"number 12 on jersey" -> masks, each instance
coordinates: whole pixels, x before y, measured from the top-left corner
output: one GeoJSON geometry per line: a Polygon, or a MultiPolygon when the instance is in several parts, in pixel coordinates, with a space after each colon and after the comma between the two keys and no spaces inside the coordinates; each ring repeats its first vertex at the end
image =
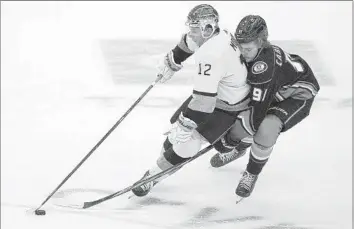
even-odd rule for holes
{"type": "Polygon", "coordinates": [[[256,101],[260,102],[265,100],[266,92],[267,94],[267,88],[264,92],[262,89],[254,87],[253,90],[252,96],[253,95],[252,99],[255,101],[256,101]]]}
{"type": "Polygon", "coordinates": [[[211,70],[211,66],[210,64],[206,64],[202,65],[203,64],[199,63],[199,69],[198,73],[199,75],[204,74],[202,75],[210,76],[210,75],[209,71],[211,70]]]}

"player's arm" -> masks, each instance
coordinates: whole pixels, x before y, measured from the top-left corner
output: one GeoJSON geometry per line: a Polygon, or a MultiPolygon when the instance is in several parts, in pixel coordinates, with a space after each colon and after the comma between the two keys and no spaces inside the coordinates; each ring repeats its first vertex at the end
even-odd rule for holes
{"type": "Polygon", "coordinates": [[[196,47],[194,42],[186,35],[188,34],[183,34],[185,35],[182,35],[180,42],[176,45],[174,49],[172,49],[173,57],[176,64],[181,64],[191,56],[194,52],[197,47],[196,47]]]}
{"type": "Polygon", "coordinates": [[[285,63],[290,64],[300,78],[297,78],[295,83],[290,84],[286,84],[281,87],[276,94],[277,101],[282,101],[289,97],[300,100],[307,100],[312,98],[316,96],[320,88],[318,83],[306,61],[301,58],[300,56],[292,54],[286,53],[284,52],[285,59],[285,63]],[[308,74],[303,74],[306,70],[308,74]]]}
{"type": "Polygon", "coordinates": [[[178,71],[183,67],[182,63],[186,60],[194,53],[195,47],[193,46],[193,42],[188,38],[187,34],[183,34],[185,35],[182,35],[181,39],[177,45],[165,55],[163,59],[160,63],[158,67],[158,75],[162,75],[163,76],[160,82],[164,82],[168,80],[178,71]]]}

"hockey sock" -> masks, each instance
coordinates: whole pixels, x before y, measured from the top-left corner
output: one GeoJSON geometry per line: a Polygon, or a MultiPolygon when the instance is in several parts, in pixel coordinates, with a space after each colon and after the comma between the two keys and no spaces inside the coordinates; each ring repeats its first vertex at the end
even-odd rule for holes
{"type": "Polygon", "coordinates": [[[251,173],[252,174],[256,175],[260,174],[270,155],[272,151],[273,147],[265,147],[260,145],[255,142],[254,142],[251,147],[250,155],[249,160],[247,167],[247,171],[251,173]]]}
{"type": "Polygon", "coordinates": [[[268,160],[269,159],[262,160],[256,159],[251,152],[250,156],[249,161],[247,165],[247,171],[252,174],[255,175],[259,175],[262,170],[264,166],[268,160]]]}

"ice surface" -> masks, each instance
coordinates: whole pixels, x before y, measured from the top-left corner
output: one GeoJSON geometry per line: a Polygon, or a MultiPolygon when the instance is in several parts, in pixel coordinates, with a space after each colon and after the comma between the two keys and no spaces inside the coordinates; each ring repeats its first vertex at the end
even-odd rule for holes
{"type": "MultiPolygon", "coordinates": [[[[146,229],[165,228],[178,229],[191,228],[224,229],[236,228],[251,229],[348,229],[352,227],[352,106],[351,85],[345,83],[351,80],[351,68],[340,69],[340,62],[335,63],[336,69],[327,76],[334,80],[322,87],[309,117],[290,131],[281,135],[251,197],[236,206],[234,191],[241,174],[247,163],[247,156],[223,168],[217,169],[210,168],[209,159],[216,151],[210,152],[187,166],[155,187],[151,194],[145,198],[127,200],[128,195],[122,196],[87,210],[80,210],[58,207],[54,203],[79,202],[96,199],[132,184],[155,162],[164,138],[162,134],[169,127],[168,118],[191,91],[191,83],[188,79],[189,65],[168,84],[156,85],[143,100],[45,206],[47,216],[36,216],[30,211],[39,205],[114,124],[154,79],[153,72],[155,63],[172,42],[168,40],[124,43],[124,51],[114,58],[125,62],[118,65],[120,75],[114,75],[103,50],[105,39],[86,39],[88,34],[69,37],[64,22],[58,20],[56,14],[47,14],[48,20],[42,22],[37,14],[37,20],[27,21],[14,17],[11,10],[2,16],[1,79],[1,229],[34,228],[38,229],[87,228],[142,228],[146,229]],[[156,47],[156,42],[163,44],[159,52],[148,47],[156,47]],[[139,82],[118,76],[137,77],[139,82]]],[[[333,54],[316,42],[315,48],[321,53],[333,54]]],[[[328,58],[323,58],[323,67],[329,66],[328,58]]],[[[298,41],[291,43],[303,52],[298,41]]],[[[351,52],[345,52],[346,57],[351,59],[351,52]]],[[[305,53],[315,55],[315,50],[305,53]]],[[[74,28],[71,33],[79,35],[74,28]]],[[[316,63],[314,68],[321,69],[316,63]]],[[[309,57],[314,59],[321,55],[309,57]]],[[[73,15],[75,11],[68,11],[73,15]]]]}

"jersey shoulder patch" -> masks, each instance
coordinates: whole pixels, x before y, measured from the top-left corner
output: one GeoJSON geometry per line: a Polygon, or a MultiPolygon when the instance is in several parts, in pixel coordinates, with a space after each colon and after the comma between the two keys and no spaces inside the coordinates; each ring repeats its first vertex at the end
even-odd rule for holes
{"type": "Polygon", "coordinates": [[[269,82],[272,79],[274,71],[274,53],[272,48],[270,47],[264,47],[260,52],[254,61],[249,70],[247,79],[249,83],[254,84],[261,84],[269,82]]]}
{"type": "Polygon", "coordinates": [[[253,74],[260,74],[264,72],[268,69],[268,67],[267,63],[266,63],[263,61],[256,61],[253,65],[251,70],[253,74]]]}

